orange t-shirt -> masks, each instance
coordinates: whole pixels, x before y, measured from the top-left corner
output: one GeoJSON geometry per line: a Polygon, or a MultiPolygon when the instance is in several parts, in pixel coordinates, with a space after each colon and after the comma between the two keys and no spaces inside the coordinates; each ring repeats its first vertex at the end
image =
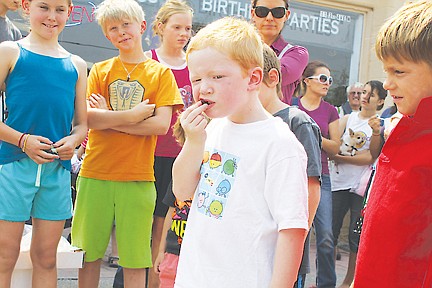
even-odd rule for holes
{"type": "MultiPolygon", "coordinates": [[[[130,81],[126,81],[127,74],[117,56],[105,61],[97,63],[91,69],[88,80],[87,93],[88,97],[92,93],[98,93],[104,96],[110,110],[119,111],[130,109],[145,99],[149,99],[149,104],[155,104],[156,108],[164,106],[178,106],[174,108],[181,108],[183,104],[176,82],[171,70],[154,60],[148,59],[138,66],[131,75],[130,81]]],[[[153,168],[154,160],[154,153],[157,135],[147,136],[128,134],[110,129],[102,130],[96,130],[90,129],[89,138],[86,150],[86,156],[80,171],[80,176],[101,180],[120,181],[155,181],[153,168]]],[[[135,64],[124,63],[128,71],[133,71],[135,64]]]]}

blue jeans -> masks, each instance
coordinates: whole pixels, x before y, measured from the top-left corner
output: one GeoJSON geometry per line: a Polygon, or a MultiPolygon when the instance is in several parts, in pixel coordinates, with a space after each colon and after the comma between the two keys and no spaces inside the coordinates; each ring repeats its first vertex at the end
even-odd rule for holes
{"type": "Polygon", "coordinates": [[[332,231],[332,195],[330,177],[331,176],[322,174],[321,196],[319,205],[313,222],[316,234],[317,257],[316,261],[317,267],[317,278],[316,280],[318,288],[334,288],[336,284],[335,262],[333,234],[332,231]]]}

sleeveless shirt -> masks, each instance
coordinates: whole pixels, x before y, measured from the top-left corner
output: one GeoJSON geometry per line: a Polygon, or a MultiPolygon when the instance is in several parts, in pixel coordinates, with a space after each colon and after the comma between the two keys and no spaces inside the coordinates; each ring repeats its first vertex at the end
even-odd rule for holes
{"type": "MultiPolygon", "coordinates": [[[[19,56],[14,68],[6,78],[6,104],[9,111],[9,115],[6,124],[17,131],[45,137],[55,142],[70,134],[72,120],[74,115],[75,93],[76,84],[78,79],[78,73],[71,59],[71,55],[63,58],[59,58],[38,54],[26,49],[17,43],[20,50],[19,56]]],[[[3,141],[0,145],[0,164],[4,164],[19,160],[28,156],[18,147],[3,141]]],[[[61,160],[62,164],[66,169],[71,170],[70,160],[66,161],[61,160]]]]}

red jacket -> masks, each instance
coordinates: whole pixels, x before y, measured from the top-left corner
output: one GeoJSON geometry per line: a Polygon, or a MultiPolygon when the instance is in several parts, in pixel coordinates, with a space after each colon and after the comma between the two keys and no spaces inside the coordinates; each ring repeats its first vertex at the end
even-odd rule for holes
{"type": "Polygon", "coordinates": [[[361,237],[354,284],[355,288],[403,288],[432,287],[432,118],[432,96],[421,101],[414,117],[403,117],[386,142],[380,155],[375,178],[365,214],[364,224],[361,237]]]}

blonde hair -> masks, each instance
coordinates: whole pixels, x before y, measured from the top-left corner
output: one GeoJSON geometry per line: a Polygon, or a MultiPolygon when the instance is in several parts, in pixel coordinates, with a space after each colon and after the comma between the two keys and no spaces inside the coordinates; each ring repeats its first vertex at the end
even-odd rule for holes
{"type": "Polygon", "coordinates": [[[105,0],[97,6],[95,12],[95,16],[98,23],[101,27],[105,36],[107,32],[107,22],[114,21],[121,21],[124,19],[128,19],[133,22],[142,23],[142,21],[145,21],[145,14],[142,8],[137,1],[133,0],[105,0]]]}
{"type": "MultiPolygon", "coordinates": [[[[183,146],[186,140],[186,137],[185,132],[181,124],[180,119],[181,113],[185,112],[184,111],[180,113],[178,111],[178,116],[176,120],[176,121],[172,127],[173,129],[173,135],[177,143],[181,146],[183,146]]],[[[203,114],[207,121],[209,123],[211,120],[207,115],[203,114]]]]}
{"type": "Polygon", "coordinates": [[[195,37],[192,38],[187,50],[186,57],[195,50],[201,50],[210,47],[224,54],[227,54],[230,59],[238,63],[245,75],[251,68],[259,67],[263,68],[263,45],[259,34],[254,26],[246,21],[238,18],[230,17],[226,17],[217,20],[209,24],[200,30],[195,37]]]}
{"type": "Polygon", "coordinates": [[[178,113],[178,116],[174,125],[172,126],[173,130],[173,135],[177,143],[181,146],[183,146],[186,140],[186,138],[185,133],[180,121],[180,114],[182,113],[178,113]]]}
{"type": "Polygon", "coordinates": [[[193,10],[186,2],[179,0],[167,0],[160,8],[157,13],[155,19],[152,24],[152,30],[154,36],[159,36],[162,40],[162,36],[159,30],[158,23],[166,24],[170,17],[176,14],[189,14],[193,17],[193,10]]]}
{"type": "Polygon", "coordinates": [[[378,34],[375,46],[377,57],[381,60],[391,57],[399,61],[403,59],[417,63],[423,61],[432,67],[432,1],[424,0],[405,5],[394,14],[381,28],[378,34]]]}
{"type": "Polygon", "coordinates": [[[271,47],[264,43],[263,46],[264,68],[263,66],[263,80],[264,84],[268,84],[269,80],[269,73],[271,69],[277,69],[279,81],[276,87],[276,91],[279,96],[282,96],[281,85],[281,68],[280,61],[277,56],[276,54],[271,47]]]}

